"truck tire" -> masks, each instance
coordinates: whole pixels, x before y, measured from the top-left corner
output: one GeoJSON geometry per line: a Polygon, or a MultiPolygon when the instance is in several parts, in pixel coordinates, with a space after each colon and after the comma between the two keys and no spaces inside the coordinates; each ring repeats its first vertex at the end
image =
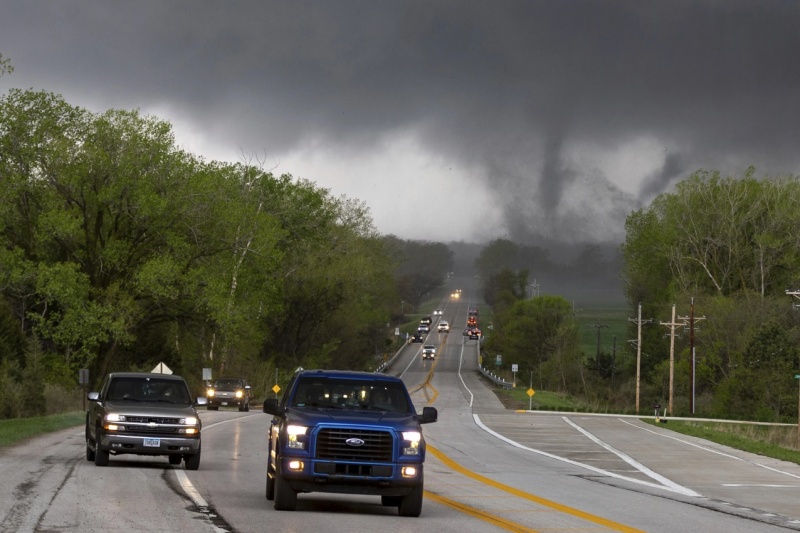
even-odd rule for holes
{"type": "Polygon", "coordinates": [[[187,471],[188,470],[195,471],[199,469],[201,457],[201,447],[198,447],[197,453],[192,455],[188,455],[184,456],[185,467],[187,471]]]}
{"type": "Polygon", "coordinates": [[[297,493],[281,475],[276,473],[275,480],[274,509],[277,510],[293,511],[296,509],[297,497],[297,493]]]}
{"type": "Polygon", "coordinates": [[[170,466],[171,465],[179,465],[181,462],[183,458],[180,454],[170,454],[168,457],[170,466]]]}
{"type": "Polygon", "coordinates": [[[87,416],[87,422],[85,431],[86,449],[86,461],[93,462],[95,458],[95,453],[92,447],[92,443],[89,432],[88,415],[87,416]]]}
{"type": "Polygon", "coordinates": [[[268,466],[268,471],[266,479],[266,499],[272,502],[275,498],[275,476],[273,472],[270,478],[270,470],[268,466]]]}
{"type": "Polygon", "coordinates": [[[102,437],[102,431],[99,425],[97,425],[95,433],[95,449],[94,462],[96,466],[107,466],[109,463],[109,452],[102,449],[101,445],[102,437]]]}
{"type": "Polygon", "coordinates": [[[421,484],[412,489],[412,491],[401,499],[398,510],[399,515],[405,517],[419,517],[422,509],[423,495],[423,485],[421,484]]]}

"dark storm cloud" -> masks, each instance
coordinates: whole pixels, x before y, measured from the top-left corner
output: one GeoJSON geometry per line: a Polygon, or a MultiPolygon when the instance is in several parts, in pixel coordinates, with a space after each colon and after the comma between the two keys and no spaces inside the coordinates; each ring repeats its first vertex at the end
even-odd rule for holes
{"type": "Polygon", "coordinates": [[[505,223],[497,230],[518,238],[596,239],[621,234],[625,214],[700,166],[740,174],[752,163],[760,173],[796,173],[800,167],[800,53],[800,4],[788,1],[532,1],[453,2],[298,1],[44,2],[16,0],[5,3],[0,21],[0,52],[12,59],[17,72],[0,80],[0,89],[23,81],[102,108],[165,106],[188,118],[218,143],[281,154],[312,142],[343,151],[369,152],[389,131],[412,130],[424,149],[461,163],[483,178],[505,223]],[[638,138],[663,147],[652,152],[649,168],[626,168],[624,178],[604,170],[613,156],[635,145],[638,138]],[[575,154],[596,154],[588,164],[575,154]]]}

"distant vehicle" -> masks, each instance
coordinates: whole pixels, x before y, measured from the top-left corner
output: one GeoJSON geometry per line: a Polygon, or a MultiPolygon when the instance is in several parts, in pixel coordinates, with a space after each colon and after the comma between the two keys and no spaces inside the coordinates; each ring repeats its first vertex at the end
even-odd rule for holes
{"type": "Polygon", "coordinates": [[[477,317],[472,315],[468,317],[467,321],[467,325],[470,326],[477,326],[477,317]]]}
{"type": "Polygon", "coordinates": [[[433,345],[424,345],[422,352],[422,358],[425,359],[434,359],[436,354],[435,346],[433,345]]]}
{"type": "Polygon", "coordinates": [[[470,330],[469,337],[470,340],[479,340],[481,336],[481,332],[477,328],[475,329],[470,330]]]}
{"type": "Polygon", "coordinates": [[[249,406],[251,395],[251,388],[243,378],[218,378],[207,390],[208,403],[207,410],[218,410],[220,406],[233,406],[237,407],[239,411],[249,411],[249,406]]]}
{"type": "Polygon", "coordinates": [[[128,372],[124,373],[112,373],[106,376],[99,392],[89,392],[87,396],[89,403],[86,415],[86,460],[94,462],[96,466],[108,466],[110,455],[131,454],[157,456],[168,456],[170,465],[178,465],[184,460],[186,470],[198,470],[201,456],[201,421],[194,406],[206,404],[206,398],[200,396],[194,400],[184,379],[176,375],[128,372]]]}
{"type": "Polygon", "coordinates": [[[433,313],[434,315],[441,316],[443,313],[444,312],[440,309],[435,309],[433,313]]]}
{"type": "Polygon", "coordinates": [[[449,323],[446,321],[440,321],[438,325],[438,332],[449,332],[450,326],[449,328],[449,323]]]}
{"type": "Polygon", "coordinates": [[[409,343],[420,343],[424,342],[424,336],[420,333],[416,333],[411,336],[409,343]]]}
{"type": "Polygon", "coordinates": [[[430,331],[430,326],[427,324],[425,324],[421,323],[418,327],[418,332],[421,333],[429,333],[430,331]]]}
{"type": "Polygon", "coordinates": [[[420,324],[425,324],[429,326],[434,322],[430,316],[425,316],[427,317],[423,317],[420,321],[420,324]]]}

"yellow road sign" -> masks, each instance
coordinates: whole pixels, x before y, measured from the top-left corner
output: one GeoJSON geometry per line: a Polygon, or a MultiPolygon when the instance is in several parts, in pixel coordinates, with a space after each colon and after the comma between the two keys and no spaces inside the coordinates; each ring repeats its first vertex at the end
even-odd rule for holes
{"type": "Polygon", "coordinates": [[[530,387],[527,391],[528,396],[531,397],[535,394],[535,391],[531,388],[530,387]]]}

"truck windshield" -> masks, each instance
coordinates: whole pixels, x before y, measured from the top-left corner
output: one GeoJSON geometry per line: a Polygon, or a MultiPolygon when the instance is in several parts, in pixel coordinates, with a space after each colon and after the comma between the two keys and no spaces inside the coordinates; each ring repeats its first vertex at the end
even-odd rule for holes
{"type": "Polygon", "coordinates": [[[157,402],[164,402],[180,404],[190,404],[191,400],[188,391],[182,381],[167,380],[156,378],[136,378],[120,377],[115,379],[110,383],[107,395],[108,401],[157,402]]]}
{"type": "Polygon", "coordinates": [[[366,410],[364,409],[406,413],[410,411],[409,403],[404,387],[401,383],[377,380],[373,381],[320,378],[302,378],[296,386],[294,396],[288,404],[293,407],[336,408],[366,410]]]}

